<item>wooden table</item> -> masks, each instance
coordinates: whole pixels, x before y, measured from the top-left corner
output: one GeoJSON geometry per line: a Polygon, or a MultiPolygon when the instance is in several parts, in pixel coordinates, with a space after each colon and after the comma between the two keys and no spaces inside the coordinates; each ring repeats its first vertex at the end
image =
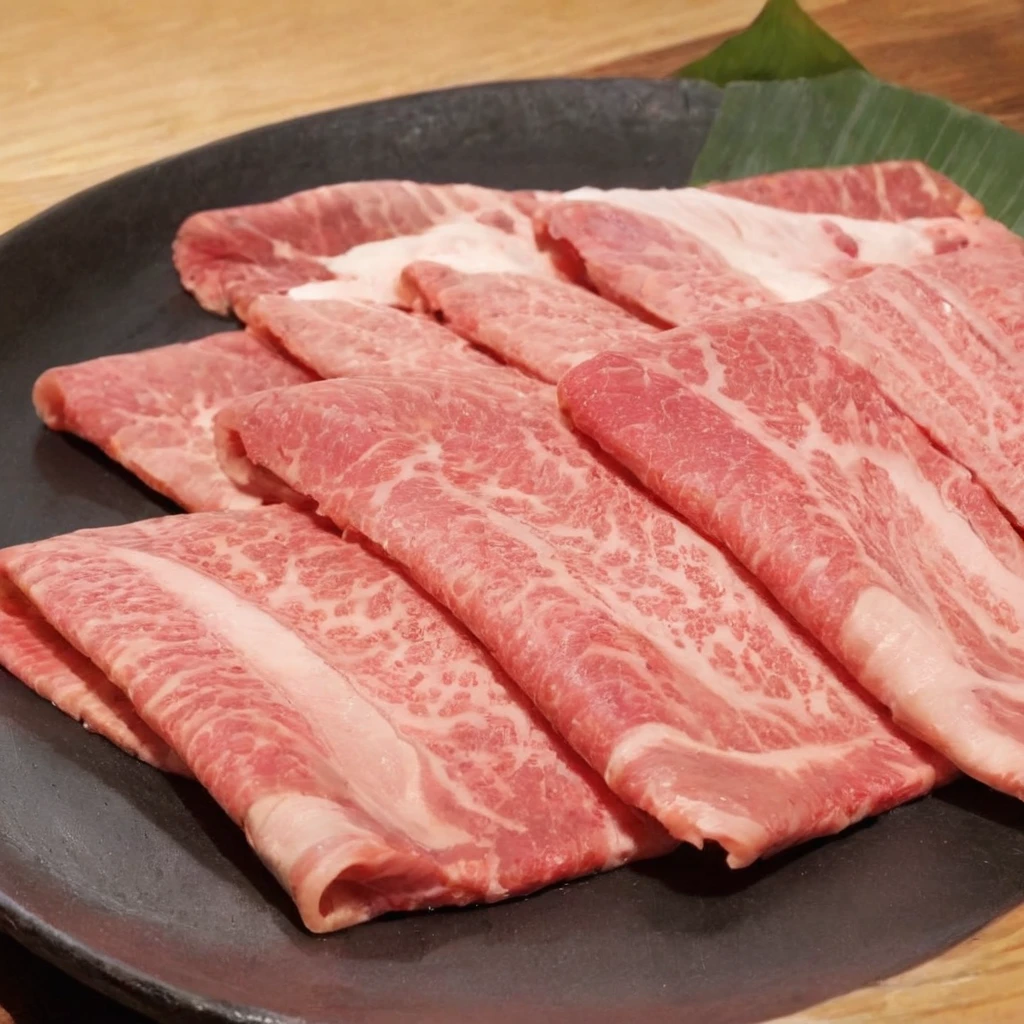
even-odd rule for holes
{"type": "MultiPolygon", "coordinates": [[[[130,167],[256,125],[336,105],[477,80],[569,74],[662,76],[711,47],[721,35],[750,22],[760,0],[477,0],[314,0],[293,4],[262,0],[0,0],[0,232],[71,193],[130,167]]],[[[804,4],[874,72],[901,84],[932,91],[1024,130],[1024,0],[809,0],[804,4]]],[[[1007,1024],[1024,1020],[1024,906],[945,955],[910,972],[786,1019],[788,1024],[919,1024],[1007,1024]]],[[[116,1020],[116,1011],[47,967],[0,938],[0,1024],[71,1024],[93,1019],[116,1020]]]]}

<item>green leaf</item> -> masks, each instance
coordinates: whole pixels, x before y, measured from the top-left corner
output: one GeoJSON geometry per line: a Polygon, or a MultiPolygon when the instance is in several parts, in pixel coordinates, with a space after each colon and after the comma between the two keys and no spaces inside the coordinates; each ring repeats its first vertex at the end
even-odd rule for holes
{"type": "Polygon", "coordinates": [[[1024,235],[1024,136],[993,120],[935,97],[887,84],[861,71],[846,71],[822,78],[774,82],[737,82],[725,88],[722,106],[693,171],[693,183],[737,178],[801,167],[835,166],[889,159],[918,159],[948,176],[984,204],[989,215],[1024,235]]]}
{"type": "Polygon", "coordinates": [[[761,12],[747,29],[725,41],[709,54],[678,71],[679,77],[702,79],[723,86],[734,81],[751,80],[775,80],[826,75],[837,71],[863,67],[845,48],[822,29],[806,14],[795,0],[768,0],[761,12]]]}

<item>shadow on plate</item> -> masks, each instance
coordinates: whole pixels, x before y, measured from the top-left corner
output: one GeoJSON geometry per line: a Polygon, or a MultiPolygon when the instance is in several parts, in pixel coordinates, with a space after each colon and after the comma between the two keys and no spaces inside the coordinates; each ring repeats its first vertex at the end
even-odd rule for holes
{"type": "Polygon", "coordinates": [[[968,812],[981,816],[991,823],[1018,831],[1024,835],[1024,802],[1006,794],[997,791],[972,779],[962,778],[934,792],[933,798],[968,812]]]}
{"type": "Polygon", "coordinates": [[[215,848],[224,863],[209,865],[225,877],[233,876],[235,872],[244,877],[261,898],[279,912],[297,929],[305,931],[293,902],[281,885],[276,881],[248,844],[243,832],[197,782],[179,777],[169,777],[167,781],[176,798],[191,816],[203,834],[215,848]]]}
{"type": "Polygon", "coordinates": [[[82,498],[119,514],[126,520],[134,520],[149,515],[181,513],[181,508],[169,499],[149,488],[137,477],[93,445],[72,434],[59,434],[40,427],[33,451],[33,461],[49,488],[58,496],[82,498]]]}

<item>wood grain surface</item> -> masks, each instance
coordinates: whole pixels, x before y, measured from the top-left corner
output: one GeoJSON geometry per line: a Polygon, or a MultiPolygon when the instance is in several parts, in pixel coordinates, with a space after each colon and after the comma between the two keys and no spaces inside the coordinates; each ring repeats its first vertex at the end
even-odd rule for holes
{"type": "MultiPolygon", "coordinates": [[[[820,7],[814,14],[820,24],[844,43],[872,73],[899,84],[939,95],[998,119],[1020,131],[1024,131],[1024,0],[859,0],[820,7]]],[[[664,77],[705,53],[727,33],[666,46],[642,55],[620,58],[592,69],[589,74],[664,77]]]]}
{"type": "MultiPolygon", "coordinates": [[[[133,166],[257,125],[347,103],[479,80],[566,74],[663,76],[752,19],[760,0],[436,0],[429,5],[411,0],[312,0],[297,4],[265,0],[0,0],[0,232],[71,193],[133,166]]],[[[935,93],[1024,129],[1024,0],[805,0],[805,5],[875,73],[898,83],[935,93]]],[[[786,1024],[1013,1024],[1024,1021],[1024,906],[937,959],[872,987],[849,994],[785,1019],[786,1024]]],[[[0,1024],[61,1024],[89,1020],[128,1020],[129,1016],[67,980],[5,939],[0,939],[0,1024]]]]}
{"type": "MultiPolygon", "coordinates": [[[[123,170],[224,135],[291,116],[350,103],[478,80],[569,74],[609,61],[741,26],[755,14],[760,0],[432,0],[71,0],[0,0],[0,231],[62,197],[123,170]]],[[[812,10],[829,0],[808,0],[812,10]]]]}

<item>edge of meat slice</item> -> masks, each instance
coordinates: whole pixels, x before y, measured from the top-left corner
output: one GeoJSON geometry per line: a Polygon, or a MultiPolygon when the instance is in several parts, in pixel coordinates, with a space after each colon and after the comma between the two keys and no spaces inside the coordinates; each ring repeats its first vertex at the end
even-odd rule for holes
{"type": "Polygon", "coordinates": [[[172,256],[184,287],[193,294],[204,308],[224,316],[233,310],[245,319],[248,304],[260,294],[282,292],[310,282],[330,280],[335,276],[327,263],[355,246],[422,232],[435,225],[457,220],[474,220],[509,233],[519,232],[528,237],[531,216],[545,193],[508,192],[471,185],[437,185],[395,180],[344,182],[303,191],[266,203],[203,211],[190,216],[181,226],[173,243],[172,256]]]}
{"type": "Polygon", "coordinates": [[[652,328],[595,293],[571,283],[512,273],[465,273],[434,262],[420,261],[410,264],[404,271],[404,280],[418,292],[429,311],[439,315],[447,328],[505,361],[554,384],[567,369],[598,352],[622,345],[627,339],[652,333],[652,328]]]}
{"type": "Polygon", "coordinates": [[[428,316],[412,314],[387,306],[343,300],[299,300],[283,295],[263,295],[249,309],[249,329],[280,348],[324,379],[370,372],[377,374],[401,374],[411,370],[438,369],[460,370],[473,361],[492,366],[492,360],[428,316]]]}
{"type": "Polygon", "coordinates": [[[0,557],[0,664],[40,696],[91,731],[101,735],[124,751],[159,769],[187,776],[191,774],[176,753],[142,721],[124,693],[112,684],[95,666],[60,635],[7,577],[0,557]]]}
{"type": "Polygon", "coordinates": [[[221,471],[213,445],[212,420],[217,410],[228,401],[259,390],[314,380],[315,376],[286,357],[277,348],[244,332],[234,331],[152,349],[102,357],[45,371],[34,384],[32,398],[40,419],[50,429],[72,433],[95,445],[155,490],[192,512],[259,506],[260,499],[237,488],[221,471]]]}
{"type": "Polygon", "coordinates": [[[978,220],[985,214],[982,204],[947,177],[918,160],[893,160],[828,168],[793,169],[727,181],[713,181],[700,186],[710,191],[796,212],[831,213],[865,219],[898,221],[915,218],[957,216],[967,220],[978,220]]]}

